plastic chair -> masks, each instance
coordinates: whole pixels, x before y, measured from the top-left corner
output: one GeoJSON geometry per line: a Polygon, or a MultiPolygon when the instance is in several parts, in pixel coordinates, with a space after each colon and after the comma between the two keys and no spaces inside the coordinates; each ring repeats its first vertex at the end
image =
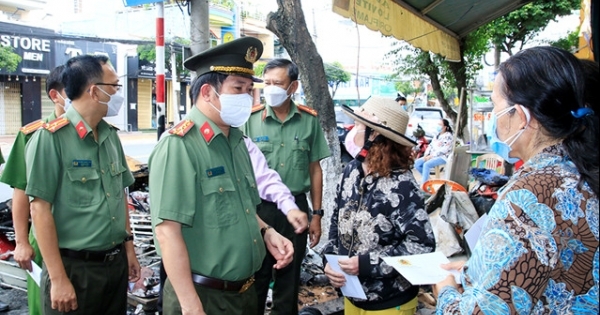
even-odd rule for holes
{"type": "Polygon", "coordinates": [[[494,153],[487,153],[477,157],[475,167],[478,168],[483,168],[490,169],[495,171],[499,174],[504,175],[505,171],[504,165],[504,161],[501,157],[494,153]]]}
{"type": "Polygon", "coordinates": [[[430,179],[423,183],[421,189],[422,187],[422,190],[429,194],[434,195],[439,187],[445,184],[448,184],[450,188],[454,191],[458,191],[467,192],[466,188],[465,188],[461,185],[460,184],[450,180],[440,179],[430,179]]]}

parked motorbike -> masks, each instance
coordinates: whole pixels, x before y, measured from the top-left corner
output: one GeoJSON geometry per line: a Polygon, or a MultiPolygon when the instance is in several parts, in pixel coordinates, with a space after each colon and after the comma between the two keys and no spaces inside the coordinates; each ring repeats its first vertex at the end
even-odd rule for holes
{"type": "Polygon", "coordinates": [[[429,144],[429,140],[426,138],[424,129],[419,125],[416,127],[418,128],[413,131],[413,136],[416,140],[417,144],[413,149],[414,159],[416,159],[420,158],[424,156],[426,151],[429,144]]]}

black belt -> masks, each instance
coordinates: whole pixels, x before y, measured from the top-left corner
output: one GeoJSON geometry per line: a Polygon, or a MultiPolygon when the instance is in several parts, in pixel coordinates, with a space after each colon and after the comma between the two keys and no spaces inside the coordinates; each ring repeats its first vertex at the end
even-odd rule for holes
{"type": "Polygon", "coordinates": [[[61,256],[70,258],[96,262],[106,262],[113,261],[122,250],[123,246],[124,245],[120,244],[110,249],[103,251],[97,251],[79,250],[79,251],[67,249],[59,249],[61,256]]]}
{"type": "Polygon", "coordinates": [[[192,273],[192,278],[193,282],[199,285],[213,289],[225,291],[236,291],[242,293],[246,291],[254,282],[254,276],[244,280],[238,281],[228,281],[207,277],[197,274],[192,273]]]}

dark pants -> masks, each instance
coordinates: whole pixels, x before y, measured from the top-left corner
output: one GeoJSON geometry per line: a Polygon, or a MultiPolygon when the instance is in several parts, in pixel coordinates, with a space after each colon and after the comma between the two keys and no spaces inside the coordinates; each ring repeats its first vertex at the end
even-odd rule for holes
{"type": "Polygon", "coordinates": [[[93,262],[65,257],[62,258],[66,273],[74,288],[77,299],[78,308],[74,311],[66,313],[52,309],[52,305],[50,296],[51,288],[51,284],[45,262],[43,265],[42,274],[41,292],[43,315],[57,315],[61,314],[74,315],[85,315],[126,314],[127,308],[128,270],[128,264],[125,248],[111,261],[107,262],[93,262]]]}
{"type": "MultiPolygon", "coordinates": [[[[301,264],[305,255],[308,231],[295,235],[293,226],[288,222],[286,216],[278,209],[276,204],[268,202],[263,200],[261,204],[258,208],[258,215],[264,222],[271,226],[282,235],[292,241],[294,248],[294,254],[293,261],[286,267],[280,270],[273,270],[272,267],[276,262],[273,256],[267,252],[261,268],[255,275],[256,281],[255,280],[256,293],[258,298],[257,315],[264,315],[265,304],[270,282],[274,280],[273,293],[273,306],[270,313],[272,315],[289,315],[298,313],[298,295],[300,280],[300,274],[301,264]]],[[[308,213],[308,203],[305,194],[295,195],[296,203],[303,212],[308,213]]]]}
{"type": "MultiPolygon", "coordinates": [[[[202,303],[204,311],[207,315],[255,315],[252,310],[256,310],[256,293],[253,285],[243,293],[233,291],[227,291],[217,290],[194,284],[195,289],[202,303]]],[[[178,315],[182,314],[181,307],[169,278],[164,284],[163,295],[163,315],[178,315]]]]}

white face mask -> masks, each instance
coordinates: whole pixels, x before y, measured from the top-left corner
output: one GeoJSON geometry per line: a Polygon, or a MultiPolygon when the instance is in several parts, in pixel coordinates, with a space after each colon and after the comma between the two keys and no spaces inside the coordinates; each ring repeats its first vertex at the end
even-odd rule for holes
{"type": "Polygon", "coordinates": [[[219,97],[221,105],[221,110],[217,109],[213,104],[209,102],[212,107],[220,113],[220,116],[224,123],[233,127],[240,127],[247,121],[250,116],[252,108],[253,98],[248,93],[236,94],[219,94],[213,87],[213,90],[219,97]]]}
{"type": "Polygon", "coordinates": [[[102,92],[109,96],[110,98],[108,102],[105,102],[99,101],[99,103],[107,105],[108,109],[107,113],[105,117],[110,117],[117,116],[124,101],[124,96],[123,96],[121,91],[120,90],[115,93],[116,94],[111,95],[107,93],[107,92],[100,88],[99,88],[102,92]]]}
{"type": "Polygon", "coordinates": [[[56,95],[61,98],[63,101],[64,105],[58,104],[59,106],[63,107],[64,111],[66,112],[71,105],[71,100],[68,98],[63,98],[61,94],[60,93],[56,95]]]}
{"type": "Polygon", "coordinates": [[[288,92],[290,86],[285,90],[277,86],[272,85],[268,85],[263,89],[265,100],[268,105],[272,107],[278,107],[282,105],[285,100],[289,97],[288,92]]]}

